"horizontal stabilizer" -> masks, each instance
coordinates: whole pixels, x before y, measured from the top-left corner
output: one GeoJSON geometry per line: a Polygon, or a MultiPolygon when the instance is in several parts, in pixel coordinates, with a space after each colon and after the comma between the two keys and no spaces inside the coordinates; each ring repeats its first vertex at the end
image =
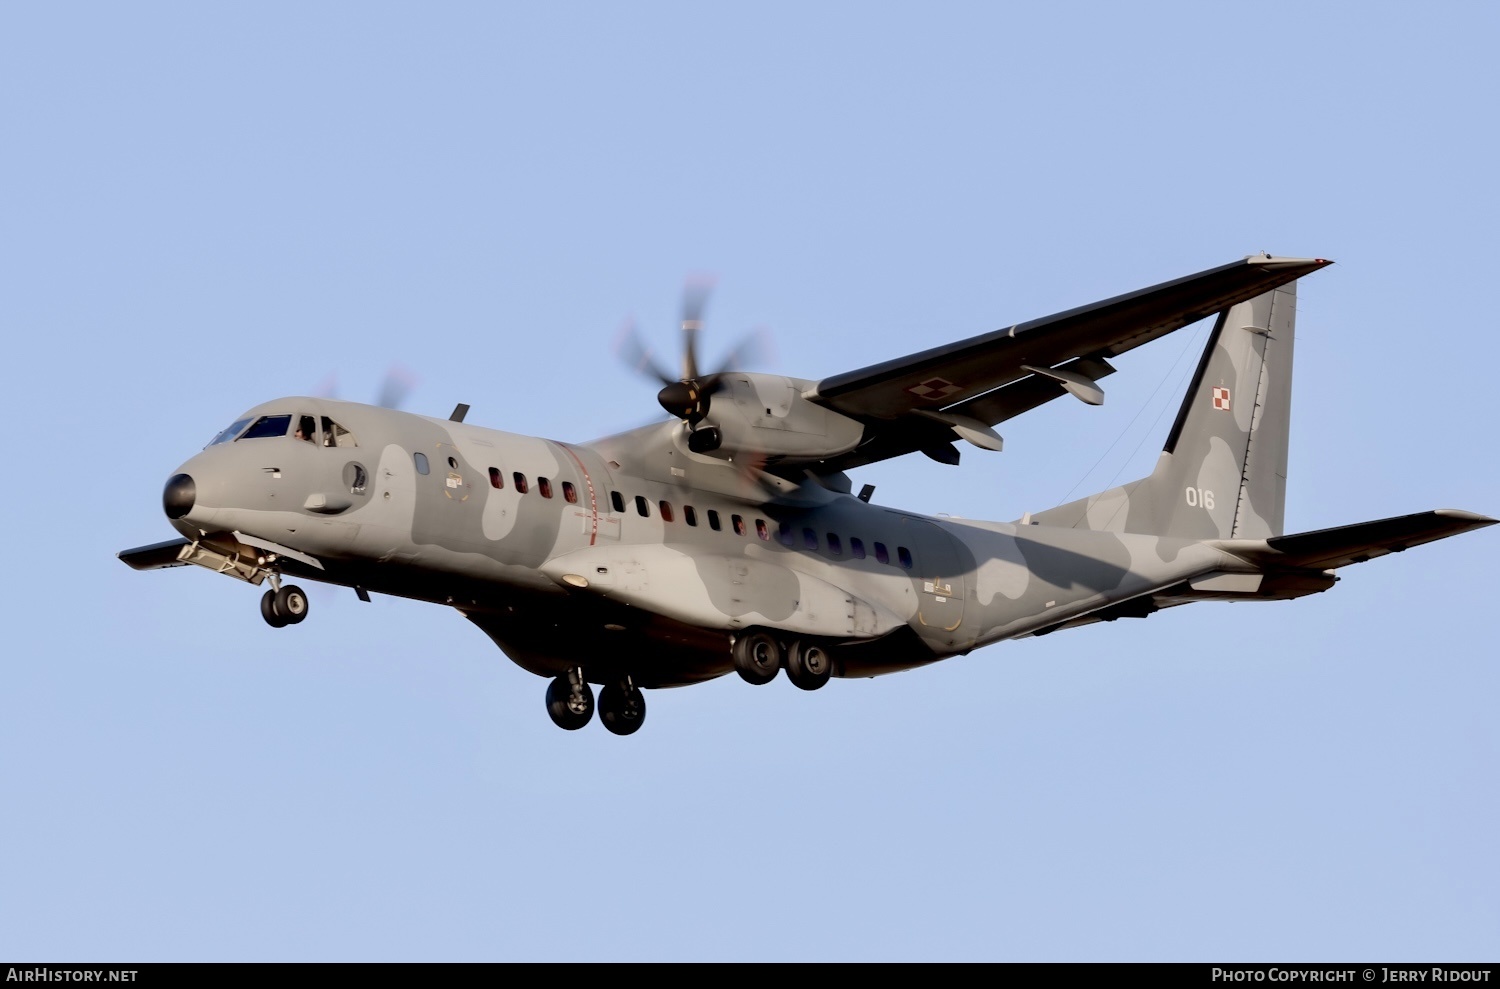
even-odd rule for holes
{"type": "Polygon", "coordinates": [[[1493,524],[1500,520],[1457,509],[1438,510],[1261,540],[1219,540],[1214,543],[1218,548],[1258,565],[1312,569],[1336,569],[1493,524]]]}
{"type": "Polygon", "coordinates": [[[187,561],[181,560],[181,549],[188,544],[188,540],[180,538],[150,545],[124,550],[117,554],[119,558],[128,565],[137,570],[150,570],[187,565],[187,561]]]}

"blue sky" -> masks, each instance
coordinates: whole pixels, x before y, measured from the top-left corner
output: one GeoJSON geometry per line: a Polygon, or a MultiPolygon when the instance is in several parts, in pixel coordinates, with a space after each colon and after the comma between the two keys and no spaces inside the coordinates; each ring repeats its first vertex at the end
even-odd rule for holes
{"type": "MultiPolygon", "coordinates": [[[[544,681],[514,666],[476,629],[443,608],[318,588],[303,626],[270,630],[246,586],[198,570],[134,573],[114,553],[173,535],[159,509],[163,480],[245,407],[335,380],[341,397],[372,401],[393,364],[415,377],[406,408],[438,416],[467,401],[472,423],[580,441],[652,418],[655,387],[618,365],[610,346],[627,316],[669,348],[683,279],[711,272],[707,360],[762,325],[776,341],[768,369],[815,379],[1215,266],[1260,250],[1338,261],[1301,284],[1287,526],[1298,531],[1446,506],[1500,515],[1495,419],[1496,9],[1492,4],[1252,4],[285,4],[7,5],[1,13],[0,310],[11,381],[2,401],[20,442],[3,491],[8,641],[0,667],[0,958],[70,960],[921,961],[925,960],[1484,961],[1500,956],[1499,736],[1493,528],[1347,570],[1332,592],[1289,603],[1199,606],[992,647],[918,671],[801,693],[783,680],[756,690],[734,678],[655,694],[639,735],[557,731],[543,712],[544,681]]],[[[1149,472],[1206,329],[1200,325],[1120,358],[1102,409],[1060,402],[1005,425],[1003,454],[967,450],[958,469],[910,458],[857,471],[883,504],[1004,520],[1149,472]]]]}

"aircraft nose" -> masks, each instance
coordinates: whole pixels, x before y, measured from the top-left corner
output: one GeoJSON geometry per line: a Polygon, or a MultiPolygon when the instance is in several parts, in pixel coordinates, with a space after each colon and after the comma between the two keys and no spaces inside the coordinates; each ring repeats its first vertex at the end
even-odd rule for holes
{"type": "Polygon", "coordinates": [[[193,509],[196,496],[196,486],[192,477],[184,473],[179,473],[170,478],[163,491],[163,509],[169,519],[180,519],[193,509]]]}

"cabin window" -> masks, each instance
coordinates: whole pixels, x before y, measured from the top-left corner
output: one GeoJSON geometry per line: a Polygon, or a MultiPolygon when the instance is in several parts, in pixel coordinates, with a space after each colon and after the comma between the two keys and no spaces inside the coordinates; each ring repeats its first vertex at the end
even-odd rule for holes
{"type": "Polygon", "coordinates": [[[611,503],[614,511],[622,514],[625,510],[624,502],[622,494],[617,489],[610,492],[611,503]]]}
{"type": "Polygon", "coordinates": [[[769,540],[770,536],[766,520],[757,518],[755,522],[756,535],[763,541],[769,540]]]}
{"type": "Polygon", "coordinates": [[[913,559],[909,550],[903,546],[898,546],[897,550],[899,563],[902,568],[909,570],[913,569],[913,559]]]}
{"type": "Polygon", "coordinates": [[[233,440],[245,426],[249,424],[251,420],[247,417],[236,421],[228,427],[216,435],[207,446],[217,445],[233,440]]]}
{"type": "Polygon", "coordinates": [[[553,497],[552,487],[550,479],[545,477],[538,477],[538,489],[542,497],[549,499],[553,497]]]}
{"type": "Polygon", "coordinates": [[[829,552],[833,555],[842,555],[841,539],[838,535],[830,532],[826,534],[826,544],[829,552]]]}
{"type": "Polygon", "coordinates": [[[742,536],[746,534],[746,525],[742,516],[735,514],[732,517],[732,525],[734,533],[742,536]]]}
{"type": "Polygon", "coordinates": [[[721,531],[721,524],[719,515],[716,510],[711,509],[706,512],[710,528],[715,531],[721,531]]]}
{"type": "Polygon", "coordinates": [[[302,415],[297,418],[297,424],[293,434],[294,438],[316,444],[317,438],[316,417],[309,415],[302,415]]]}
{"type": "Polygon", "coordinates": [[[778,528],[778,539],[784,546],[791,547],[794,542],[793,530],[789,523],[781,522],[778,528]]]}
{"type": "Polygon", "coordinates": [[[529,484],[526,476],[520,472],[513,472],[512,476],[515,489],[518,493],[523,494],[527,493],[529,489],[529,484]]]}
{"type": "Polygon", "coordinates": [[[803,541],[805,549],[814,550],[818,549],[818,539],[813,529],[804,527],[802,530],[803,541]]]}
{"type": "Polygon", "coordinates": [[[889,564],[889,553],[887,547],[881,542],[877,541],[874,545],[875,552],[875,556],[878,562],[882,564],[889,564]]]}
{"type": "Polygon", "coordinates": [[[666,522],[672,522],[674,518],[673,510],[670,502],[663,500],[659,502],[659,507],[661,518],[666,522]]]}
{"type": "Polygon", "coordinates": [[[352,433],[328,417],[322,417],[323,441],[323,447],[351,448],[358,446],[352,433]]]}
{"type": "Polygon", "coordinates": [[[851,537],[849,541],[850,555],[856,559],[862,559],[866,558],[866,552],[864,544],[861,538],[857,537],[851,537]]]}
{"type": "Polygon", "coordinates": [[[685,505],[683,510],[684,512],[684,519],[687,525],[695,527],[697,524],[696,512],[693,506],[685,505]]]}
{"type": "Polygon", "coordinates": [[[578,498],[575,486],[570,481],[563,481],[561,484],[563,494],[565,501],[571,504],[577,504],[578,498]]]}
{"type": "Polygon", "coordinates": [[[422,475],[428,475],[430,470],[428,459],[424,452],[416,452],[414,455],[414,462],[417,472],[422,475]]]}
{"type": "Polygon", "coordinates": [[[239,439],[247,439],[286,436],[293,416],[289,415],[275,415],[273,416],[263,416],[252,425],[239,439]]]}
{"type": "Polygon", "coordinates": [[[488,471],[490,482],[493,488],[499,489],[503,489],[504,485],[503,476],[502,472],[496,467],[490,467],[488,471]]]}
{"type": "Polygon", "coordinates": [[[634,502],[637,513],[643,517],[649,517],[649,504],[644,496],[638,495],[634,497],[634,502]]]}

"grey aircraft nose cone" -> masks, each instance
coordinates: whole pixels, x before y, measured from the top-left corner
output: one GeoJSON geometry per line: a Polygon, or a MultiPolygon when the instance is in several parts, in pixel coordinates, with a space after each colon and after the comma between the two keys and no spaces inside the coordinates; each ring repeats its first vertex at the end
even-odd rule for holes
{"type": "Polygon", "coordinates": [[[166,484],[163,494],[163,509],[169,519],[179,519],[191,511],[195,503],[196,487],[193,478],[187,474],[176,474],[166,484]]]}

